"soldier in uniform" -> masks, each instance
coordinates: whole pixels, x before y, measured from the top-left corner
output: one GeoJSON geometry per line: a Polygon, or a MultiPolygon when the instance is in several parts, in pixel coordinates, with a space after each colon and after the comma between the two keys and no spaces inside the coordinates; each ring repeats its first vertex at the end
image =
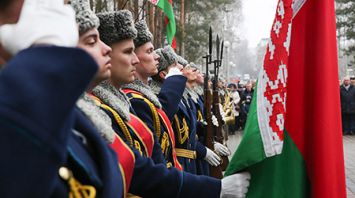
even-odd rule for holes
{"type": "Polygon", "coordinates": [[[123,90],[129,98],[133,108],[139,118],[143,120],[154,134],[158,140],[160,144],[168,167],[175,167],[181,170],[183,169],[177,159],[175,151],[175,144],[174,133],[171,127],[170,121],[177,110],[178,104],[181,99],[183,91],[185,87],[186,77],[184,77],[178,69],[172,70],[173,71],[164,78],[166,78],[158,95],[155,95],[148,85],[148,78],[156,74],[159,57],[155,52],[152,42],[153,37],[146,26],[147,25],[135,24],[139,31],[136,39],[134,40],[136,49],[134,50],[140,62],[136,66],[135,76],[136,80],[132,83],[123,86],[123,90]]]}
{"type": "MultiPolygon", "coordinates": [[[[178,113],[174,116],[173,125],[175,137],[177,143],[176,145],[177,155],[180,162],[183,166],[184,170],[192,173],[196,173],[196,166],[195,162],[197,158],[202,159],[206,159],[207,153],[207,149],[201,144],[197,142],[197,147],[196,144],[196,120],[197,116],[194,110],[194,105],[191,106],[191,109],[185,107],[189,106],[191,102],[185,88],[184,94],[184,98],[180,101],[178,113]],[[194,138],[192,140],[190,136],[194,138]]],[[[153,88],[159,91],[159,84],[164,81],[164,74],[169,73],[171,68],[170,65],[174,64],[177,61],[182,60],[175,53],[171,47],[168,46],[163,49],[158,49],[157,52],[161,55],[161,60],[158,69],[158,75],[153,76],[153,80],[151,84],[153,88]]],[[[188,82],[187,85],[190,86],[193,79],[193,73],[190,67],[186,67],[183,71],[188,78],[188,82]]],[[[217,160],[215,160],[216,164],[218,161],[218,157],[212,152],[217,160]]]]}
{"type": "MultiPolygon", "coordinates": [[[[130,146],[134,146],[143,156],[152,158],[156,164],[161,163],[165,164],[165,160],[159,142],[154,134],[136,114],[125,94],[119,89],[124,85],[133,82],[135,66],[139,62],[138,58],[133,59],[131,63],[117,63],[117,61],[124,52],[120,51],[122,45],[127,43],[127,41],[132,40],[137,37],[137,31],[133,25],[126,26],[121,25],[119,30],[112,36],[107,36],[104,29],[108,29],[109,26],[114,24],[104,23],[112,17],[104,13],[98,14],[98,15],[102,22],[102,26],[98,29],[102,32],[102,37],[105,42],[111,45],[113,50],[112,55],[113,61],[115,65],[111,70],[111,78],[107,81],[102,83],[94,89],[92,93],[97,97],[97,101],[101,103],[101,107],[106,111],[111,118],[114,124],[115,131],[122,131],[123,133],[119,134],[130,146]],[[119,127],[122,130],[118,130],[119,127]]],[[[131,24],[132,19],[130,11],[125,10],[123,11],[115,12],[115,22],[119,24],[131,24]]],[[[127,50],[127,47],[122,49],[127,50]]]]}
{"type": "MultiPolygon", "coordinates": [[[[0,129],[1,133],[0,144],[1,161],[0,180],[1,185],[0,190],[1,197],[119,197],[123,195],[122,181],[120,171],[117,167],[117,158],[100,136],[93,130],[83,130],[89,123],[82,120],[81,114],[75,107],[75,103],[87,86],[97,70],[97,64],[87,53],[82,50],[71,48],[77,45],[78,37],[74,14],[72,9],[64,5],[62,0],[51,1],[25,0],[19,23],[11,26],[0,26],[1,42],[4,48],[15,55],[5,66],[0,76],[0,129]]],[[[1,6],[12,6],[23,5],[20,0],[1,2],[1,6]]],[[[3,13],[7,13],[8,7],[1,7],[0,18],[3,19],[3,13]]]]}
{"type": "MultiPolygon", "coordinates": [[[[193,197],[197,196],[210,197],[226,196],[222,193],[227,191],[228,182],[234,183],[241,175],[234,175],[239,177],[232,179],[223,185],[225,183],[222,179],[222,184],[217,180],[206,177],[199,177],[181,172],[174,168],[168,169],[164,166],[160,165],[156,165],[149,159],[144,157],[140,153],[133,145],[125,147],[129,147],[134,155],[134,165],[130,168],[121,164],[123,167],[125,175],[126,187],[129,186],[128,192],[144,197],[193,197]],[[208,185],[209,190],[204,192],[194,190],[197,188],[207,187],[208,185]]],[[[116,149],[114,145],[114,138],[110,138],[115,134],[114,130],[120,130],[117,134],[122,134],[123,129],[119,127],[116,128],[111,126],[111,121],[100,107],[100,103],[95,102],[95,98],[86,94],[82,98],[78,103],[79,107],[92,122],[99,131],[99,132],[112,146],[120,157],[130,157],[123,153],[123,149],[116,149]]],[[[101,81],[107,78],[107,61],[102,61],[107,59],[107,52],[111,50],[98,39],[94,42],[87,38],[93,35],[98,36],[97,30],[93,28],[82,35],[80,39],[79,46],[91,53],[95,57],[100,65],[100,71],[96,76],[90,88],[94,87],[101,81]]],[[[117,34],[117,30],[125,30],[125,33],[129,33],[124,25],[130,23],[118,23],[122,20],[124,21],[132,16],[125,11],[111,13],[105,13],[105,17],[100,16],[108,21],[113,18],[115,19],[113,25],[117,34]]],[[[118,64],[128,64],[127,67],[134,65],[137,59],[132,49],[129,56],[117,56],[112,59],[112,68],[119,67],[118,64]]],[[[128,48],[133,48],[133,42],[132,38],[128,38],[121,40],[116,40],[116,53],[123,51],[128,48]]],[[[123,38],[119,35],[114,38],[123,38]]],[[[115,100],[109,103],[111,104],[117,101],[115,100]]],[[[125,82],[117,81],[119,84],[125,82]]],[[[120,137],[115,136],[119,141],[120,137]]]]}
{"type": "MultiPolygon", "coordinates": [[[[199,69],[194,63],[190,63],[190,66],[196,70],[195,72],[196,78],[196,79],[193,84],[194,85],[192,89],[188,89],[188,92],[191,99],[195,107],[196,111],[194,112],[197,119],[197,127],[196,132],[198,140],[198,145],[202,145],[205,141],[204,140],[204,128],[207,123],[205,122],[204,115],[204,105],[201,93],[203,94],[203,90],[201,86],[203,85],[204,81],[202,74],[201,74],[199,69]]],[[[215,141],[214,144],[214,151],[220,156],[229,156],[230,152],[228,148],[220,143],[215,141]]],[[[195,163],[197,163],[197,173],[200,174],[209,175],[209,168],[208,164],[205,163],[205,161],[199,160],[195,163]]]]}

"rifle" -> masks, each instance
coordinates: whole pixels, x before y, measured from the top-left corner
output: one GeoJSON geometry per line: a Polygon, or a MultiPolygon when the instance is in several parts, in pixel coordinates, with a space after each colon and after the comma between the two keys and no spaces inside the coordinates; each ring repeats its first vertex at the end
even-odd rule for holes
{"type": "MultiPolygon", "coordinates": [[[[220,40],[217,34],[217,42],[216,40],[217,46],[217,53],[216,60],[214,60],[214,72],[213,93],[213,113],[216,117],[218,121],[219,125],[218,127],[214,127],[216,141],[224,145],[225,145],[224,141],[225,139],[223,133],[223,126],[224,122],[221,115],[220,108],[220,100],[218,92],[217,83],[218,83],[219,69],[221,67],[223,58],[223,53],[224,41],[222,41],[221,47],[220,44],[220,40]],[[219,53],[220,51],[220,46],[221,48],[221,54],[219,53]]],[[[228,165],[229,164],[229,160],[227,156],[221,156],[222,160],[221,166],[221,170],[224,171],[228,165]]]]}
{"type": "MultiPolygon", "coordinates": [[[[209,66],[212,62],[212,29],[210,26],[209,35],[209,51],[208,55],[204,56],[206,60],[206,74],[204,80],[204,116],[206,120],[207,124],[204,128],[205,138],[205,146],[213,151],[214,151],[214,143],[213,145],[214,137],[214,132],[212,120],[212,115],[211,111],[212,103],[211,105],[212,99],[211,91],[208,86],[209,76],[209,66]]],[[[221,170],[220,166],[216,167],[210,165],[209,168],[210,172],[210,176],[213,177],[220,179],[223,178],[222,170],[221,170]]]]}

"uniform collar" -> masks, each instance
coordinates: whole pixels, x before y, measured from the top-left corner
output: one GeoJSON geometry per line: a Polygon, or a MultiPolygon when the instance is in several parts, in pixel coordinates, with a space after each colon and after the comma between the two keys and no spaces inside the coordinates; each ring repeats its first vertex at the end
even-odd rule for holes
{"type": "Polygon", "coordinates": [[[120,90],[116,88],[108,82],[106,81],[99,85],[94,88],[93,91],[94,95],[101,99],[103,103],[107,104],[109,106],[115,110],[125,121],[129,121],[130,119],[130,104],[128,99],[124,93],[120,90]]]}
{"type": "Polygon", "coordinates": [[[113,143],[115,135],[115,133],[112,128],[112,123],[110,118],[105,112],[100,109],[92,98],[86,93],[85,92],[77,102],[77,105],[79,108],[94,125],[100,134],[107,142],[112,143],[113,143]]]}

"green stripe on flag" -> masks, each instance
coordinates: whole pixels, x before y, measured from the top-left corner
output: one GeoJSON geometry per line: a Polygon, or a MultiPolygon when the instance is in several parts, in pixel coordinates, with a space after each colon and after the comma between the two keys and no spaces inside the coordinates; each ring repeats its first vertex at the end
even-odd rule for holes
{"type": "Polygon", "coordinates": [[[251,176],[251,179],[247,198],[259,198],[263,197],[278,198],[306,198],[310,197],[310,184],[307,176],[305,162],[298,149],[286,131],[284,132],[285,136],[283,150],[281,154],[269,158],[265,158],[264,160],[249,167],[245,170],[250,172],[251,176]]]}
{"type": "Polygon", "coordinates": [[[176,32],[176,27],[175,18],[172,5],[168,0],[160,0],[157,4],[158,7],[162,9],[164,13],[167,17],[169,19],[169,23],[167,24],[166,31],[167,39],[169,44],[171,45],[176,32]]]}
{"type": "Polygon", "coordinates": [[[305,198],[310,197],[310,185],[306,171],[305,162],[300,152],[286,131],[284,133],[283,149],[281,154],[267,158],[265,154],[258,123],[256,103],[257,101],[257,94],[254,94],[243,138],[227,168],[225,175],[226,176],[239,172],[248,171],[251,175],[251,179],[247,198],[260,198],[264,197],[277,198],[305,198]]]}
{"type": "Polygon", "coordinates": [[[244,129],[244,133],[243,138],[235,153],[226,170],[225,175],[230,175],[237,171],[242,170],[249,166],[261,161],[266,157],[264,150],[260,132],[259,127],[257,116],[257,88],[255,88],[249,112],[247,121],[244,129]]]}

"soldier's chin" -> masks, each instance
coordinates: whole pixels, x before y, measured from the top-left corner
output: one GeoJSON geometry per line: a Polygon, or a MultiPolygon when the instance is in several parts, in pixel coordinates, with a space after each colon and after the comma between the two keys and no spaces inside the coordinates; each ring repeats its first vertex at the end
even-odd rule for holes
{"type": "Polygon", "coordinates": [[[132,83],[135,79],[135,77],[133,76],[128,79],[126,84],[128,84],[132,83]]]}

